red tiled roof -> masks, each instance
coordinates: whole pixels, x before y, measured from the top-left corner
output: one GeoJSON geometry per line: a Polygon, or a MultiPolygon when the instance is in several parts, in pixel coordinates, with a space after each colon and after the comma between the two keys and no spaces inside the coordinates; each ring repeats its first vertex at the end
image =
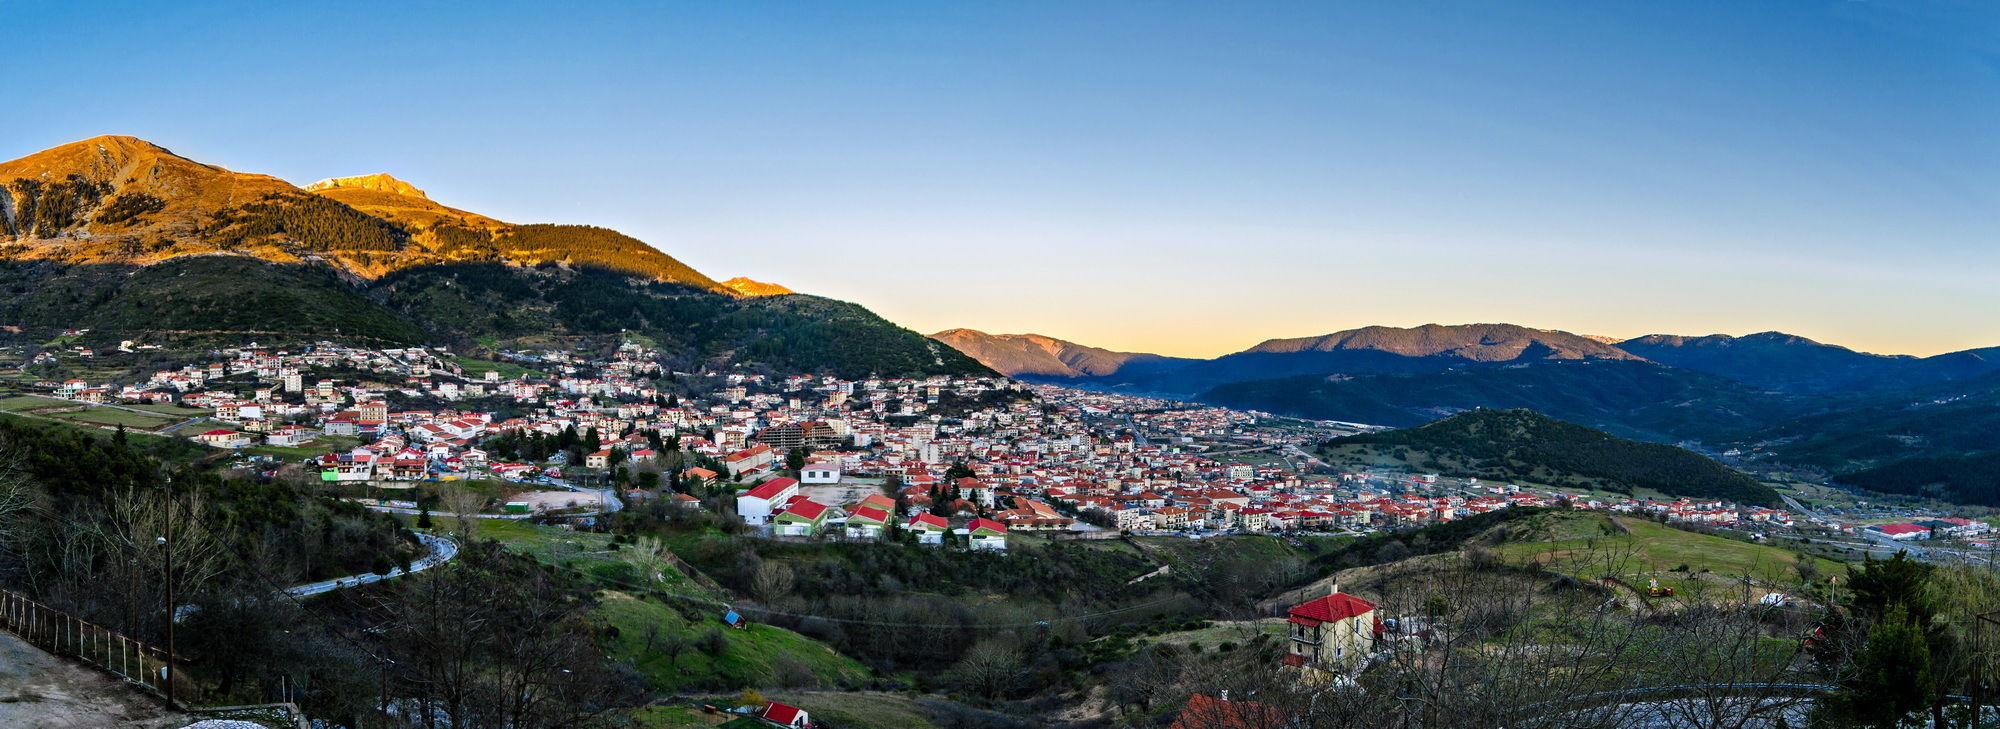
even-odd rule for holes
{"type": "Polygon", "coordinates": [[[780,477],[766,482],[750,490],[744,496],[768,500],[774,499],[780,493],[787,488],[796,484],[796,480],[790,478],[780,477]]]}
{"type": "Polygon", "coordinates": [[[1333,622],[1357,616],[1376,609],[1378,605],[1344,593],[1336,593],[1290,608],[1289,616],[1325,622],[1333,622]]]}
{"type": "Polygon", "coordinates": [[[806,498],[801,497],[791,500],[780,514],[792,514],[805,519],[814,520],[820,517],[829,507],[806,498]]]}
{"type": "Polygon", "coordinates": [[[1008,530],[1005,525],[993,520],[985,518],[978,518],[970,522],[967,528],[969,532],[975,532],[984,529],[996,531],[1005,534],[1008,530]]]}
{"type": "Polygon", "coordinates": [[[1187,703],[1171,725],[1169,729],[1280,729],[1290,722],[1289,713],[1277,707],[1252,701],[1232,701],[1197,694],[1190,696],[1187,703]]]}
{"type": "Polygon", "coordinates": [[[787,725],[791,724],[803,713],[800,708],[776,702],[771,702],[760,715],[764,719],[787,725]]]}

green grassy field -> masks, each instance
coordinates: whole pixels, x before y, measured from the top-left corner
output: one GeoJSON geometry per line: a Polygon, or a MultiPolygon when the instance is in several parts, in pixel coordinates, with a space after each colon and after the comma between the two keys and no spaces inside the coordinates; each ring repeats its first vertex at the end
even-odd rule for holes
{"type": "MultiPolygon", "coordinates": [[[[728,714],[707,714],[697,708],[685,706],[648,706],[624,712],[620,718],[632,729],[700,729],[717,726],[742,717],[728,714]]],[[[758,721],[759,729],[769,726],[758,721]]]]}
{"type": "Polygon", "coordinates": [[[296,461],[329,453],[349,450],[360,443],[360,438],[352,436],[321,436],[306,444],[299,446],[281,446],[259,445],[244,449],[244,452],[255,455],[269,455],[289,461],[296,461]]]}
{"type": "Polygon", "coordinates": [[[1510,542],[1493,548],[1508,563],[1524,565],[1534,562],[1581,579],[1593,580],[1612,572],[1630,581],[1658,578],[1663,586],[1681,589],[1694,585],[1701,573],[1728,578],[1747,576],[1766,586],[1793,586],[1802,582],[1797,565],[1803,559],[1810,559],[1820,575],[1845,574],[1844,564],[1823,558],[1805,557],[1786,549],[1680,530],[1650,520],[1577,512],[1551,515],[1544,525],[1511,525],[1510,542]]]}
{"type": "Polygon", "coordinates": [[[137,404],[128,406],[136,409],[159,413],[181,419],[186,419],[211,414],[210,410],[167,404],[137,404]]]}
{"type": "Polygon", "coordinates": [[[453,356],[453,361],[463,368],[466,377],[477,379],[489,371],[498,371],[503,379],[515,379],[524,375],[545,376],[545,372],[529,368],[513,363],[479,359],[462,356],[453,356]]]}
{"type": "Polygon", "coordinates": [[[123,425],[129,429],[154,430],[186,419],[165,415],[153,415],[106,407],[85,405],[68,400],[22,395],[0,398],[0,411],[42,418],[67,421],[87,425],[110,426],[123,425]],[[59,410],[63,408],[81,408],[59,410]]]}

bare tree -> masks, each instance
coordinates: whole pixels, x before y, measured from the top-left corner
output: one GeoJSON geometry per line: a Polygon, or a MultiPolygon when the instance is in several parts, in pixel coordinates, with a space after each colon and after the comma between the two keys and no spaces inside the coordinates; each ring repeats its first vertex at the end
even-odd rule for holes
{"type": "Polygon", "coordinates": [[[450,486],[440,490],[439,494],[440,502],[448,512],[456,517],[457,534],[463,539],[470,539],[476,532],[478,524],[478,516],[486,507],[489,497],[477,491],[463,486],[450,486]]]}
{"type": "Polygon", "coordinates": [[[750,585],[752,596],[765,605],[772,605],[789,596],[794,582],[794,575],[789,567],[775,562],[764,562],[759,565],[750,585]]]}

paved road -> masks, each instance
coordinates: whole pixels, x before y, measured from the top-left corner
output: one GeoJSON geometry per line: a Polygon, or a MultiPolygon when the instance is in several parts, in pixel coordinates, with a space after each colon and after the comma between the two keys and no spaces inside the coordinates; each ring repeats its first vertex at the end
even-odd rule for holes
{"type": "MultiPolygon", "coordinates": [[[[396,567],[387,575],[369,573],[333,579],[289,588],[285,592],[293,596],[302,597],[324,593],[339,589],[372,583],[406,574],[401,567],[396,567]]],[[[447,562],[456,557],[458,545],[451,539],[417,532],[417,537],[431,549],[429,554],[413,562],[410,566],[410,572],[421,571],[447,562]]]]}

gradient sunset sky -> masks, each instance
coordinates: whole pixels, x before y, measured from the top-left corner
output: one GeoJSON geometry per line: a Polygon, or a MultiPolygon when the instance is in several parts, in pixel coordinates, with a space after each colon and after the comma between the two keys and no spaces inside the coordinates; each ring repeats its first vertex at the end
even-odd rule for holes
{"type": "Polygon", "coordinates": [[[1870,351],[1923,354],[2000,344],[2000,13],[1991,2],[1882,2],[876,3],[130,3],[0,0],[0,45],[10,63],[0,115],[0,160],[102,133],[140,136],[198,160],[304,183],[324,177],[389,171],[442,202],[515,222],[591,223],[629,232],[717,278],[745,275],[860,303],[910,328],[1036,332],[1116,349],[1211,357],[1272,337],[1313,335],[1369,324],[1500,322],[1617,336],[1781,330],[1870,351]]]}

